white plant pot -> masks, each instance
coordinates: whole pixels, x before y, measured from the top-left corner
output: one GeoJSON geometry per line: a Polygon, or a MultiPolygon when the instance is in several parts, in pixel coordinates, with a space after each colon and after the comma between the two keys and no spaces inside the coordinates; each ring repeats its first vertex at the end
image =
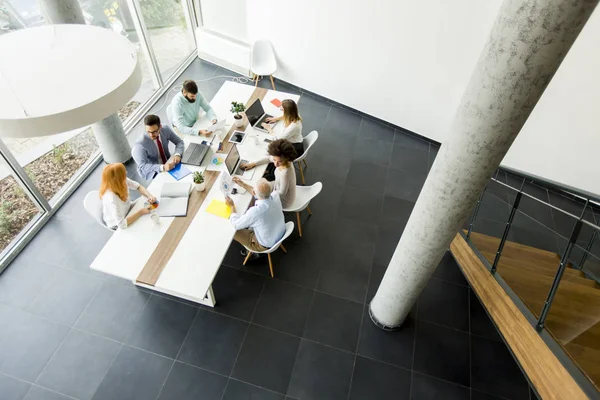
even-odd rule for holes
{"type": "Polygon", "coordinates": [[[195,183],[194,185],[194,189],[197,191],[201,192],[205,190],[205,182],[198,184],[195,183]]]}
{"type": "Polygon", "coordinates": [[[238,128],[243,126],[244,122],[243,116],[242,118],[238,119],[234,118],[234,120],[233,125],[238,128]]]}

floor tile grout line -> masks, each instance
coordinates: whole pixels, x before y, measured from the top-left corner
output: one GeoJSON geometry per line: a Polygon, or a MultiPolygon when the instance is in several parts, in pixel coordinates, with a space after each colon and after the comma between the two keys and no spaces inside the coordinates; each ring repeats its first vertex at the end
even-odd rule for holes
{"type": "Polygon", "coordinates": [[[247,321],[247,327],[241,342],[240,343],[238,351],[233,363],[229,374],[228,379],[222,394],[221,400],[223,400],[230,380],[235,370],[236,365],[243,348],[246,338],[252,324],[251,320],[252,321],[256,312],[258,305],[266,286],[266,283],[263,279],[261,290],[258,297],[251,316],[249,321],[247,321]]]}
{"type": "Polygon", "coordinates": [[[417,335],[419,320],[419,303],[417,297],[417,302],[415,303],[416,307],[415,328],[413,334],[413,347],[412,352],[411,369],[410,367],[411,375],[409,393],[409,400],[412,395],[412,391],[414,384],[414,373],[416,353],[416,347],[417,335]]]}
{"type": "Polygon", "coordinates": [[[413,375],[415,374],[420,375],[440,381],[447,383],[464,388],[470,391],[471,387],[442,378],[419,371],[413,369],[413,375]]]}
{"type": "MultiPolygon", "coordinates": [[[[72,325],[63,324],[63,326],[69,327],[69,331],[65,335],[61,342],[57,347],[52,355],[48,360],[34,381],[35,384],[40,378],[46,370],[48,366],[52,362],[56,355],[63,346],[67,339],[70,335],[75,325],[80,319],[83,314],[88,308],[92,301],[97,295],[103,285],[103,283],[96,288],[96,292],[91,297],[86,306],[82,311],[76,320],[72,325]]],[[[47,320],[56,323],[58,323],[49,319],[47,320]]],[[[37,314],[31,313],[33,315],[37,314]]],[[[41,294],[41,290],[39,295],[41,294]]]]}
{"type": "Polygon", "coordinates": [[[251,386],[264,390],[286,397],[286,394],[284,393],[279,392],[269,388],[254,384],[254,383],[244,381],[238,378],[233,377],[229,377],[229,379],[234,381],[238,382],[251,386]]]}
{"type": "Polygon", "coordinates": [[[186,341],[191,331],[199,313],[199,309],[197,307],[195,314],[183,340],[174,358],[170,368],[158,393],[155,400],[158,400],[163,391],[167,381],[170,376],[175,365],[183,348],[186,341]]]}
{"type": "MultiPolygon", "coordinates": [[[[277,277],[273,278],[248,270],[230,266],[224,264],[223,266],[239,271],[246,272],[258,276],[268,279],[273,279],[301,288],[310,290],[314,290],[322,294],[324,294],[344,300],[353,302],[360,305],[360,304],[364,305],[365,304],[348,298],[333,294],[320,290],[317,288],[313,288],[296,283],[281,279],[277,277]]],[[[317,281],[317,287],[318,285],[318,280],[320,276],[320,272],[317,281]]],[[[324,268],[321,266],[320,271],[324,268]]],[[[203,309],[207,306],[205,306],[200,309],[203,309]]]]}
{"type": "Polygon", "coordinates": [[[471,389],[469,391],[469,395],[471,400],[473,396],[472,379],[472,346],[471,323],[471,289],[468,287],[467,292],[468,299],[467,300],[468,320],[469,328],[468,326],[469,338],[469,385],[471,389]]]}
{"type": "MultiPolygon", "coordinates": [[[[298,349],[295,356],[294,360],[294,364],[291,371],[290,375],[290,379],[287,386],[285,395],[287,396],[288,392],[289,392],[292,381],[296,368],[303,340],[304,340],[304,334],[308,325],[310,315],[314,302],[316,295],[316,290],[313,290],[311,301],[309,308],[309,312],[305,321],[302,333],[302,338],[301,336],[298,345],[298,349]]],[[[319,275],[317,279],[317,283],[319,281],[322,269],[319,271],[319,275]]]]}
{"type": "MultiPolygon", "coordinates": [[[[119,348],[115,353],[115,354],[102,379],[98,385],[92,397],[93,398],[102,384],[106,378],[109,372],[121,351],[122,351],[123,347],[125,344],[121,341],[119,348]]],[[[149,301],[151,296],[148,296],[144,305],[140,311],[140,312],[132,323],[132,325],[136,323],[141,313],[145,308],[149,301]]]]}
{"type": "MultiPolygon", "coordinates": [[[[369,276],[367,280],[367,290],[365,296],[364,304],[362,308],[360,322],[359,330],[354,355],[353,366],[351,375],[350,379],[350,383],[348,391],[347,398],[349,400],[351,395],[354,375],[355,370],[356,366],[356,361],[358,354],[359,349],[362,330],[363,326],[365,322],[364,320],[365,308],[369,307],[371,303],[368,303],[369,288],[372,274],[373,274],[373,266],[372,264],[369,272],[369,276]]],[[[376,245],[373,250],[374,254],[376,250],[376,245]]],[[[375,254],[371,257],[374,258],[375,254]]]]}
{"type": "MultiPolygon", "coordinates": [[[[50,389],[35,383],[30,383],[30,386],[25,395],[22,399],[26,399],[31,391],[34,387],[40,388],[47,391],[63,396],[69,399],[76,400],[80,400],[80,399],[52,389],[50,389]]],[[[5,375],[8,376],[10,375],[5,375]]]]}

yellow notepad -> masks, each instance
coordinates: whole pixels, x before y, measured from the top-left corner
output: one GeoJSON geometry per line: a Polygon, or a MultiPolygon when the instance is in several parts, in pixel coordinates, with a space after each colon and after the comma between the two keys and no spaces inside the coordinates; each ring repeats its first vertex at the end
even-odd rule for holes
{"type": "Polygon", "coordinates": [[[208,212],[217,216],[228,219],[230,217],[231,213],[231,209],[225,202],[218,200],[215,199],[210,203],[206,210],[208,212]]]}

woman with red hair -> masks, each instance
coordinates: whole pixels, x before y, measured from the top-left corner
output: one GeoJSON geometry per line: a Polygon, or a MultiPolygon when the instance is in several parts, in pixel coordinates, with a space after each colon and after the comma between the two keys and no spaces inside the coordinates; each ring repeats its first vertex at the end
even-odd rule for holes
{"type": "Polygon", "coordinates": [[[103,218],[106,225],[112,229],[121,228],[125,228],[133,223],[143,215],[150,213],[153,207],[150,205],[141,209],[135,213],[127,217],[127,214],[131,207],[131,202],[129,198],[129,189],[135,189],[145,196],[150,204],[156,203],[156,198],[149,193],[144,187],[137,182],[127,178],[126,168],[122,163],[107,164],[103,171],[101,184],[99,192],[103,203],[103,218]]]}

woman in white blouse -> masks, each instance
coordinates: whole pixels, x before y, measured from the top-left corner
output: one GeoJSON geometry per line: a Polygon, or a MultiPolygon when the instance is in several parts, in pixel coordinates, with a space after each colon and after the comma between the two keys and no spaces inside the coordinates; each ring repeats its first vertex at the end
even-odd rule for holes
{"type": "MultiPolygon", "coordinates": [[[[274,180],[271,184],[274,191],[278,192],[283,208],[287,208],[294,202],[296,194],[296,176],[293,161],[297,156],[296,152],[292,144],[288,141],[284,139],[279,139],[269,143],[268,150],[269,157],[250,163],[240,166],[246,170],[251,169],[258,165],[265,164],[269,162],[273,163],[276,168],[274,172],[274,180]]],[[[233,177],[234,182],[243,187],[248,191],[254,194],[252,186],[244,182],[238,177],[233,177]]]]}
{"type": "Polygon", "coordinates": [[[125,228],[134,222],[143,215],[150,213],[153,207],[152,204],[156,204],[156,198],[149,193],[144,187],[137,182],[127,178],[125,166],[120,163],[105,165],[102,175],[101,185],[99,190],[103,205],[103,220],[110,229],[125,228]],[[131,207],[131,202],[129,199],[129,189],[133,189],[137,190],[146,197],[150,205],[141,209],[127,218],[127,214],[131,207]]]}
{"type": "Polygon", "coordinates": [[[297,105],[292,99],[287,99],[282,102],[283,115],[275,118],[268,118],[262,125],[268,132],[272,134],[278,139],[285,139],[293,145],[297,153],[297,157],[301,156],[304,152],[302,130],[302,119],[299,114],[297,105]],[[273,123],[278,121],[283,121],[283,126],[276,126],[275,131],[269,123],[273,123]]]}

